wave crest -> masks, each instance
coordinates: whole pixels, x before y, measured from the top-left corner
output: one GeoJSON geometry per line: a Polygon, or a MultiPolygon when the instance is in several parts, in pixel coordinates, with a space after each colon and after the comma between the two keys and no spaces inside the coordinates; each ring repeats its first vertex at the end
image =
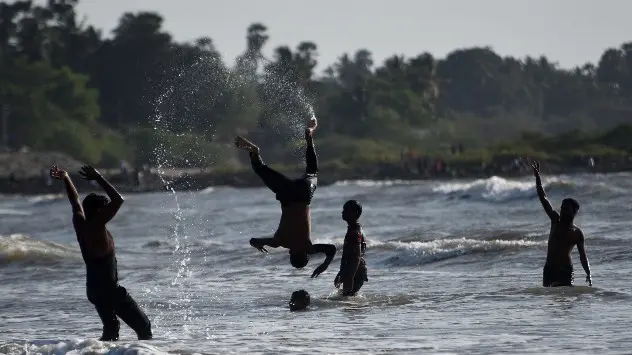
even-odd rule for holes
{"type": "Polygon", "coordinates": [[[413,241],[409,242],[393,241],[382,242],[376,241],[367,243],[368,249],[367,254],[371,255],[371,249],[375,250],[390,251],[390,256],[382,262],[388,265],[397,266],[413,266],[427,264],[468,255],[491,253],[499,253],[507,251],[516,251],[528,248],[545,246],[547,241],[539,241],[524,239],[515,240],[493,239],[484,240],[464,238],[451,238],[449,239],[440,239],[428,241],[413,241]]]}
{"type": "MultiPolygon", "coordinates": [[[[533,181],[518,181],[506,179],[496,176],[485,179],[480,179],[470,182],[457,182],[441,183],[433,188],[433,192],[448,195],[452,197],[477,199],[497,202],[531,198],[535,197],[537,193],[533,181]]],[[[566,188],[574,186],[572,182],[556,178],[551,178],[544,185],[545,188],[566,188]]]]}
{"type": "Polygon", "coordinates": [[[109,343],[91,339],[84,340],[47,340],[19,342],[10,342],[4,345],[0,345],[0,353],[5,354],[23,354],[27,353],[42,354],[107,354],[111,355],[118,354],[168,354],[155,347],[146,344],[136,343],[123,345],[114,343],[109,343]]]}
{"type": "Polygon", "coordinates": [[[348,186],[369,187],[379,187],[401,185],[405,185],[418,184],[418,181],[398,180],[345,180],[341,181],[334,182],[334,186],[348,186]]]}
{"type": "Polygon", "coordinates": [[[15,264],[15,263],[28,264],[35,264],[42,263],[46,264],[59,262],[65,260],[78,258],[77,250],[69,246],[47,241],[37,240],[21,234],[14,234],[7,236],[0,236],[0,265],[15,264]]]}
{"type": "MultiPolygon", "coordinates": [[[[424,241],[420,240],[403,240],[383,241],[367,238],[366,260],[374,260],[383,265],[390,266],[417,266],[469,255],[490,253],[497,254],[505,252],[519,251],[530,248],[546,246],[548,240],[531,236],[518,236],[510,233],[505,237],[495,237],[476,239],[463,237],[459,238],[444,238],[424,241]]],[[[330,243],[341,249],[344,242],[344,238],[321,238],[314,243],[330,243]]]]}

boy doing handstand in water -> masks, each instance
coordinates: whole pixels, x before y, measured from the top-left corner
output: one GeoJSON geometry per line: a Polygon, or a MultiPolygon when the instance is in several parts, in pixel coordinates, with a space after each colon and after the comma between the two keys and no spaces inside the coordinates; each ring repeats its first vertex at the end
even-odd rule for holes
{"type": "Polygon", "coordinates": [[[250,245],[263,252],[267,252],[266,246],[274,248],[281,247],[289,249],[290,261],[295,268],[302,268],[306,266],[309,260],[309,255],[319,253],[326,253],[326,258],[323,263],[314,270],[312,277],[316,277],[327,269],[336,254],[336,246],[329,244],[312,244],[311,237],[311,229],[310,206],[317,183],[318,164],[313,142],[313,132],[318,124],[313,117],[305,131],[305,139],[307,144],[306,157],[306,172],[300,179],[291,179],[267,166],[262,160],[259,147],[239,135],[235,140],[235,147],[249,152],[252,167],[255,172],[269,189],[276,194],[276,199],[280,202],[282,211],[280,222],[276,232],[272,238],[251,238],[250,245]]]}

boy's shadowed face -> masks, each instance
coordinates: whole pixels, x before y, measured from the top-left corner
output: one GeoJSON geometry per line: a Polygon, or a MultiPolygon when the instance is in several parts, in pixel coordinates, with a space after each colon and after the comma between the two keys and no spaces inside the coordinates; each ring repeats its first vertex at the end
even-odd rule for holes
{"type": "Polygon", "coordinates": [[[289,302],[289,306],[291,311],[305,310],[310,304],[310,295],[304,290],[300,290],[292,293],[291,298],[289,302]]]}

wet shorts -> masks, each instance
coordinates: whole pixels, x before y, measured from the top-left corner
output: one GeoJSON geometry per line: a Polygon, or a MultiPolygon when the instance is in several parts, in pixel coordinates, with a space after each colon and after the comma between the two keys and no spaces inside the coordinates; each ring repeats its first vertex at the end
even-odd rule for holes
{"type": "Polygon", "coordinates": [[[543,271],[543,287],[568,286],[573,286],[574,278],[574,273],[572,265],[562,266],[553,266],[545,264],[543,271]]]}
{"type": "Polygon", "coordinates": [[[353,288],[351,294],[346,295],[349,296],[356,295],[357,293],[362,287],[365,282],[368,281],[368,272],[364,258],[361,258],[360,263],[354,277],[354,281],[353,288]]]}

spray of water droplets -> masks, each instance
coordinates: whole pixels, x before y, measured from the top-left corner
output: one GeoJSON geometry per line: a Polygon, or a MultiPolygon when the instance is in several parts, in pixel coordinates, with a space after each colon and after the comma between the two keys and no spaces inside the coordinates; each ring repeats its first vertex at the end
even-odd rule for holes
{"type": "MultiPolygon", "coordinates": [[[[153,155],[157,171],[164,186],[173,199],[161,207],[174,210],[170,224],[172,232],[170,241],[173,247],[170,270],[175,275],[168,286],[170,290],[162,290],[161,296],[168,295],[170,300],[165,307],[170,308],[169,317],[164,313],[155,318],[156,327],[160,327],[161,323],[170,327],[181,325],[182,330],[185,335],[191,333],[190,326],[193,322],[195,303],[199,297],[195,291],[194,277],[197,267],[191,263],[192,257],[192,246],[197,240],[191,235],[196,235],[196,226],[192,222],[184,205],[188,207],[196,204],[192,201],[195,196],[191,193],[177,193],[173,180],[177,178],[177,168],[189,162],[189,158],[179,159],[175,163],[171,158],[174,148],[178,148],[178,143],[187,143],[185,154],[193,160],[205,160],[210,159],[196,149],[195,142],[167,142],[163,139],[157,138],[154,147],[153,155]]],[[[173,109],[173,99],[183,87],[191,74],[199,71],[200,61],[185,70],[180,70],[174,79],[172,85],[166,85],[164,90],[154,103],[155,113],[152,124],[157,137],[165,133],[174,135],[181,140],[185,140],[190,137],[181,132],[175,133],[174,127],[183,127],[183,122],[177,120],[186,120],[188,117],[178,117],[178,112],[173,109]]]]}
{"type": "MultiPolygon", "coordinates": [[[[172,264],[170,268],[175,270],[176,276],[169,286],[169,290],[159,290],[154,294],[148,295],[158,298],[157,303],[171,310],[175,308],[179,312],[171,312],[167,314],[176,314],[182,317],[181,321],[173,319],[161,312],[153,317],[153,323],[156,328],[171,326],[182,322],[184,332],[190,319],[192,309],[188,306],[191,296],[187,289],[186,280],[191,272],[188,263],[190,259],[188,247],[188,237],[185,230],[185,216],[177,193],[171,184],[171,164],[168,153],[169,149],[164,140],[157,138],[155,142],[153,154],[158,175],[172,198],[171,202],[165,202],[161,208],[166,209],[173,209],[173,219],[167,222],[172,232],[171,241],[173,245],[172,264]],[[168,301],[163,300],[167,294],[168,301]]],[[[154,130],[159,133],[169,129],[169,123],[158,110],[153,120],[154,130]]],[[[158,107],[162,104],[165,97],[172,93],[172,89],[166,91],[157,100],[158,107]]]]}
{"type": "MultiPolygon", "coordinates": [[[[303,88],[293,83],[285,77],[268,70],[263,76],[260,88],[262,96],[266,102],[266,105],[271,112],[267,112],[266,117],[271,123],[271,127],[282,140],[302,141],[304,134],[304,130],[309,119],[316,118],[313,106],[304,91],[303,88]]],[[[293,155],[304,162],[304,149],[299,146],[293,146],[293,155]]]]}
{"type": "MultiPolygon", "coordinates": [[[[190,217],[190,207],[195,207],[195,193],[177,193],[173,181],[173,172],[177,166],[193,161],[203,161],[211,164],[214,157],[204,156],[203,151],[195,148],[195,142],[173,142],[160,138],[162,134],[169,134],[183,140],[190,138],[190,134],[182,133],[184,127],[190,126],[190,120],[199,119],[201,112],[207,112],[212,106],[225,104],[224,97],[232,95],[233,100],[243,107],[237,108],[247,112],[251,108],[260,109],[265,106],[272,111],[266,113],[271,123],[270,127],[284,140],[302,139],[305,126],[309,119],[315,117],[313,108],[303,91],[282,78],[267,73],[261,82],[234,72],[219,72],[218,66],[212,61],[217,59],[203,58],[190,65],[182,68],[165,83],[161,83],[162,91],[154,103],[155,113],[152,122],[157,139],[154,145],[153,154],[157,171],[172,200],[161,207],[165,209],[173,209],[172,220],[168,223],[173,234],[169,237],[173,248],[170,270],[174,276],[166,290],[145,290],[149,297],[155,299],[155,303],[171,310],[153,317],[156,328],[181,326],[182,332],[178,336],[191,334],[195,305],[199,297],[195,291],[195,273],[200,270],[198,265],[192,264],[192,247],[198,240],[191,235],[200,235],[199,231],[207,226],[196,225],[190,217]],[[172,154],[174,146],[182,143],[187,148],[184,153],[186,157],[173,161],[172,154]],[[185,93],[195,98],[188,101],[193,107],[187,107],[184,113],[178,100],[185,93]],[[241,92],[257,93],[250,97],[240,97],[241,92]],[[205,100],[205,92],[211,92],[215,95],[205,100]],[[166,294],[169,298],[169,302],[162,301],[166,294]]],[[[204,295],[205,302],[218,297],[213,293],[221,290],[207,290],[204,295]]],[[[294,153],[304,159],[303,149],[297,147],[294,153]]],[[[207,335],[212,332],[207,321],[204,331],[207,335]]],[[[194,134],[212,134],[215,132],[188,132],[194,134]]],[[[196,319],[196,324],[205,321],[196,319]]],[[[207,127],[216,127],[213,123],[207,127]]],[[[196,127],[204,126],[197,123],[196,127]]],[[[204,258],[206,264],[207,255],[204,258]]]]}

